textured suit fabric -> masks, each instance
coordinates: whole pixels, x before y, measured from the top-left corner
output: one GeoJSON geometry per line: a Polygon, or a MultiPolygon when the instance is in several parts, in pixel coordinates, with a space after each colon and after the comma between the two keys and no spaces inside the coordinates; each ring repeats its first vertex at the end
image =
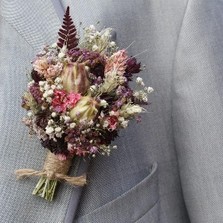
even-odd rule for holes
{"type": "MultiPolygon", "coordinates": [[[[121,48],[125,48],[134,41],[136,42],[128,49],[131,55],[135,55],[147,49],[147,52],[137,57],[146,65],[146,70],[141,74],[145,80],[145,84],[153,86],[156,90],[150,99],[152,103],[147,113],[143,116],[141,125],[134,123],[126,130],[121,132],[121,137],[116,141],[119,149],[112,154],[110,158],[103,157],[99,157],[92,162],[89,169],[90,181],[91,183],[84,189],[74,222],[97,222],[117,222],[134,222],[145,216],[142,221],[147,222],[149,218],[151,222],[189,222],[182,195],[176,154],[172,131],[171,88],[176,45],[187,2],[171,1],[138,1],[136,6],[135,1],[76,1],[75,5],[69,1],[63,1],[64,5],[71,4],[71,12],[76,21],[80,21],[84,24],[90,24],[99,21],[101,26],[111,26],[115,28],[116,34],[116,40],[121,48]],[[158,198],[155,191],[148,188],[150,194],[157,198],[153,205],[157,204],[155,207],[156,211],[149,213],[151,205],[140,199],[132,201],[133,194],[122,198],[122,194],[129,190],[142,181],[149,173],[150,166],[156,161],[158,164],[158,170],[153,174],[157,175],[158,198]],[[134,213],[130,207],[128,212],[124,207],[119,209],[119,203],[125,203],[135,208],[134,213]],[[79,8],[86,9],[78,11],[79,8]]],[[[141,196],[136,191],[134,196],[141,196]]]]}
{"type": "Polygon", "coordinates": [[[212,223],[218,223],[223,222],[223,214],[222,210],[223,206],[223,174],[223,138],[222,136],[223,122],[223,40],[222,29],[223,31],[223,17],[222,13],[223,7],[223,1],[189,1],[182,26],[177,49],[174,69],[173,88],[173,116],[175,133],[176,145],[178,152],[179,167],[182,181],[182,186],[185,200],[190,218],[192,222],[212,223]]]}
{"type": "MultiPolygon", "coordinates": [[[[1,113],[0,126],[1,130],[0,143],[1,147],[0,165],[1,169],[0,174],[0,223],[8,223],[53,222],[63,222],[70,196],[71,188],[65,185],[62,187],[58,188],[57,197],[54,203],[50,203],[38,198],[34,198],[31,194],[37,182],[36,179],[17,181],[14,172],[16,169],[30,167],[36,169],[41,169],[46,152],[35,137],[30,137],[27,130],[24,126],[21,121],[25,113],[21,108],[21,94],[26,88],[27,79],[26,74],[30,68],[30,62],[36,53],[33,49],[37,45],[35,44],[39,39],[41,32],[40,26],[31,19],[32,15],[28,4],[17,4],[17,2],[9,1],[7,7],[2,9],[0,35],[1,35],[0,50],[1,57],[0,64],[1,69],[0,73],[1,77],[1,94],[0,98],[1,104],[1,113]],[[27,11],[25,13],[29,22],[24,23],[17,20],[18,26],[9,23],[6,17],[3,17],[3,11],[8,10],[12,13],[12,18],[17,19],[13,15],[18,10],[21,18],[22,9],[27,11]],[[21,30],[28,29],[31,34],[23,38],[21,30]],[[39,28],[35,35],[31,31],[39,28]]],[[[55,13],[53,22],[52,23],[53,28],[55,23],[60,24],[55,13]]],[[[47,4],[49,12],[53,12],[54,8],[47,4]]],[[[2,1],[2,7],[6,7],[6,5],[2,1]]],[[[32,13],[34,13],[35,8],[32,8],[32,13]]]]}
{"type": "MultiPolygon", "coordinates": [[[[221,134],[223,127],[222,85],[223,81],[222,70],[223,39],[222,34],[223,19],[221,13],[223,5],[222,1],[194,0],[183,1],[171,0],[105,0],[78,0],[74,1],[66,0],[59,1],[41,0],[30,1],[14,0],[1,0],[0,33],[0,73],[1,77],[0,88],[1,111],[0,116],[0,168],[0,223],[27,223],[31,222],[44,223],[129,223],[133,222],[142,223],[219,223],[223,221],[222,210],[223,203],[222,194],[222,152],[223,142],[221,134]],[[15,181],[14,169],[26,167],[40,169],[46,153],[35,137],[30,138],[26,129],[20,121],[25,113],[20,107],[20,98],[26,86],[26,73],[30,68],[29,62],[42,45],[55,42],[60,24],[61,14],[68,4],[71,8],[71,13],[81,34],[80,21],[84,26],[100,22],[100,27],[111,26],[116,30],[116,40],[121,48],[126,48],[134,41],[133,45],[128,49],[130,56],[146,51],[136,57],[147,66],[141,75],[145,80],[145,84],[154,88],[155,92],[151,95],[148,113],[143,115],[141,124],[132,123],[128,129],[122,131],[116,142],[118,149],[112,152],[111,157],[97,157],[90,164],[88,170],[89,184],[83,191],[79,188],[72,188],[64,184],[60,186],[54,202],[49,203],[30,194],[36,183],[35,179],[27,179],[23,181],[15,181]]],[[[83,162],[78,171],[83,172],[83,162]]]]}

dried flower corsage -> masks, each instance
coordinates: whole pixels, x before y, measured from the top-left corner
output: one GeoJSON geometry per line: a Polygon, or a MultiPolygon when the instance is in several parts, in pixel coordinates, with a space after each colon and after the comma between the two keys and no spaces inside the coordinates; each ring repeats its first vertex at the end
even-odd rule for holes
{"type": "Polygon", "coordinates": [[[126,50],[118,50],[115,42],[111,40],[111,28],[106,28],[100,32],[92,25],[85,30],[81,44],[77,38],[76,29],[70,16],[68,7],[64,16],[63,24],[58,34],[59,36],[57,44],[45,47],[36,57],[32,64],[31,79],[28,84],[28,88],[22,98],[22,107],[28,111],[26,116],[23,121],[30,128],[30,132],[36,134],[40,140],[43,147],[49,150],[42,170],[38,171],[30,169],[21,169],[16,171],[17,177],[40,176],[40,179],[32,193],[51,201],[53,198],[56,186],[58,181],[64,181],[75,186],[82,186],[86,184],[86,175],[74,177],[67,175],[73,159],[75,157],[87,158],[94,157],[98,154],[105,155],[109,155],[112,148],[111,143],[118,134],[119,130],[128,126],[129,120],[137,118],[139,114],[146,110],[140,106],[147,104],[147,96],[154,90],[150,87],[145,87],[141,77],[136,77],[136,82],[139,87],[139,91],[134,91],[129,84],[133,79],[133,74],[140,72],[140,63],[137,62],[135,57],[128,57],[126,50]]]}

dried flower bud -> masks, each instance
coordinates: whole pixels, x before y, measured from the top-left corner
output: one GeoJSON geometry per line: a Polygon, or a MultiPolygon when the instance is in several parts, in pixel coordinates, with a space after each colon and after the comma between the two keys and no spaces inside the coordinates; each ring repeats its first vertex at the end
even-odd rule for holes
{"type": "Polygon", "coordinates": [[[35,99],[33,97],[31,93],[29,92],[25,92],[22,98],[22,107],[26,109],[27,110],[31,110],[35,113],[34,114],[38,112],[39,110],[39,106],[35,99]]]}
{"type": "Polygon", "coordinates": [[[137,63],[137,61],[135,57],[130,57],[127,61],[126,73],[131,74],[135,73],[139,73],[141,70],[141,63],[137,63]]]}
{"type": "Polygon", "coordinates": [[[65,65],[62,72],[61,76],[64,89],[69,92],[81,93],[85,93],[89,87],[90,83],[88,78],[89,74],[89,73],[85,68],[85,64],[81,63],[70,63],[66,65],[65,65]]]}
{"type": "Polygon", "coordinates": [[[99,106],[97,101],[93,98],[89,96],[85,96],[81,98],[76,105],[70,112],[70,116],[73,120],[82,121],[86,121],[88,122],[94,119],[96,116],[98,112],[98,111],[97,107],[99,106]]]}

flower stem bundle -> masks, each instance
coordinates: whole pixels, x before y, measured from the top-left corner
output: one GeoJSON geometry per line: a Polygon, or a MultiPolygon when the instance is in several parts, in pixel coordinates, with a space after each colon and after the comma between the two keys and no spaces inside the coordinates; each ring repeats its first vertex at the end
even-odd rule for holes
{"type": "Polygon", "coordinates": [[[59,160],[56,155],[50,152],[48,152],[44,165],[43,170],[39,171],[34,170],[30,169],[21,169],[16,171],[16,174],[18,178],[20,178],[30,176],[40,176],[40,178],[32,194],[37,195],[47,200],[52,201],[58,181],[62,181],[66,182],[71,185],[76,186],[84,186],[86,183],[86,176],[84,175],[77,177],[73,177],[67,176],[67,174],[69,170],[72,163],[72,158],[69,158],[65,160],[59,160]]]}
{"type": "Polygon", "coordinates": [[[35,188],[31,194],[39,196],[49,201],[52,201],[54,196],[55,190],[58,182],[57,180],[53,180],[49,179],[46,177],[41,177],[38,182],[35,188]]]}

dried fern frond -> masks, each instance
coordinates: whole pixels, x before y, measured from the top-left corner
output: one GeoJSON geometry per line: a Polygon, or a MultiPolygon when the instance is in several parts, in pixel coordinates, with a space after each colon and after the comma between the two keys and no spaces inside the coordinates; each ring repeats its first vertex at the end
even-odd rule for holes
{"type": "Polygon", "coordinates": [[[68,6],[67,8],[63,19],[63,23],[60,29],[59,30],[58,34],[59,36],[57,44],[59,48],[63,48],[61,47],[66,46],[68,50],[74,49],[77,48],[78,43],[77,32],[74,24],[70,15],[69,8],[68,6]]]}

